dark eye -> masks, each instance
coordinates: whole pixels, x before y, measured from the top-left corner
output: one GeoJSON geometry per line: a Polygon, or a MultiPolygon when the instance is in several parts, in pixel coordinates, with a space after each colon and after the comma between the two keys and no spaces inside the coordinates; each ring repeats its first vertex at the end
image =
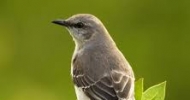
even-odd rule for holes
{"type": "Polygon", "coordinates": [[[84,27],[84,23],[80,22],[79,22],[75,24],[74,27],[79,28],[83,28],[84,27]]]}

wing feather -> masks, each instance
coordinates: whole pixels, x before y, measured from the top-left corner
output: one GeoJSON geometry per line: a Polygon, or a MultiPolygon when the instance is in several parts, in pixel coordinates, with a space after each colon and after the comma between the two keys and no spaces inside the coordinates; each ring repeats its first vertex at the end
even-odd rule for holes
{"type": "MultiPolygon", "coordinates": [[[[128,65],[122,66],[116,64],[112,64],[114,65],[114,69],[108,69],[104,70],[103,68],[109,68],[105,66],[108,65],[110,64],[98,65],[96,66],[103,66],[105,67],[97,67],[96,71],[93,70],[95,69],[89,69],[93,67],[87,67],[90,66],[96,67],[95,64],[91,63],[87,64],[83,64],[85,63],[79,59],[74,59],[73,64],[73,71],[72,73],[73,77],[73,81],[75,85],[79,88],[82,88],[82,90],[90,99],[91,100],[129,100],[129,98],[132,98],[134,90],[134,81],[133,74],[123,70],[126,67],[128,67],[128,65]],[[85,67],[88,71],[84,71],[85,67]],[[118,70],[117,68],[118,66],[118,70]]],[[[90,61],[95,59],[90,58],[86,58],[85,60],[86,63],[90,59],[90,61]]]]}
{"type": "Polygon", "coordinates": [[[129,97],[130,99],[132,95],[134,91],[133,92],[134,86],[134,79],[133,77],[128,75],[128,74],[121,71],[121,72],[113,70],[112,72],[112,76],[114,88],[117,94],[118,98],[120,98],[119,100],[121,99],[128,100],[129,97]]]}

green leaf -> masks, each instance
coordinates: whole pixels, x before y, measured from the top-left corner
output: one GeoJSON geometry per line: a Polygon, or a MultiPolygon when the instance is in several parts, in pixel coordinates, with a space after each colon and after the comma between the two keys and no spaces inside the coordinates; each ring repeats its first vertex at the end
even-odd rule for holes
{"type": "Polygon", "coordinates": [[[143,78],[140,79],[135,82],[135,99],[137,100],[141,100],[143,92],[143,78]]]}
{"type": "Polygon", "coordinates": [[[162,83],[155,85],[151,87],[144,92],[142,96],[142,100],[164,100],[165,96],[165,92],[166,82],[162,82],[162,83]]]}

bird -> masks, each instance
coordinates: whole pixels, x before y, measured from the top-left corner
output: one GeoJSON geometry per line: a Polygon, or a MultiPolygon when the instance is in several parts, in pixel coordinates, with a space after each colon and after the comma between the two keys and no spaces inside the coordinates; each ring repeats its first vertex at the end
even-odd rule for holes
{"type": "Polygon", "coordinates": [[[107,30],[101,21],[95,16],[91,14],[75,14],[70,17],[66,19],[57,19],[52,21],[52,23],[60,25],[66,27],[73,39],[75,44],[75,47],[71,63],[71,72],[72,80],[74,84],[74,88],[76,93],[77,100],[135,100],[134,93],[134,87],[135,78],[134,73],[132,68],[124,56],[118,48],[116,44],[107,30]]]}

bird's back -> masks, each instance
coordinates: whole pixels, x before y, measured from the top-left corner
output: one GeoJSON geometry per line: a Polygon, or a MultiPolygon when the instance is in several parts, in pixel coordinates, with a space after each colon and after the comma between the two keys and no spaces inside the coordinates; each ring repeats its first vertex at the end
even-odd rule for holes
{"type": "MultiPolygon", "coordinates": [[[[133,97],[134,85],[134,76],[132,70],[130,66],[123,55],[121,53],[116,46],[114,47],[108,47],[100,45],[99,46],[91,48],[86,48],[82,50],[81,51],[80,49],[78,54],[77,51],[72,62],[73,72],[73,80],[74,84],[82,90],[90,99],[91,100],[129,100],[126,98],[131,98],[133,97]]],[[[79,98],[78,96],[78,100],[83,100],[79,98]]]]}

